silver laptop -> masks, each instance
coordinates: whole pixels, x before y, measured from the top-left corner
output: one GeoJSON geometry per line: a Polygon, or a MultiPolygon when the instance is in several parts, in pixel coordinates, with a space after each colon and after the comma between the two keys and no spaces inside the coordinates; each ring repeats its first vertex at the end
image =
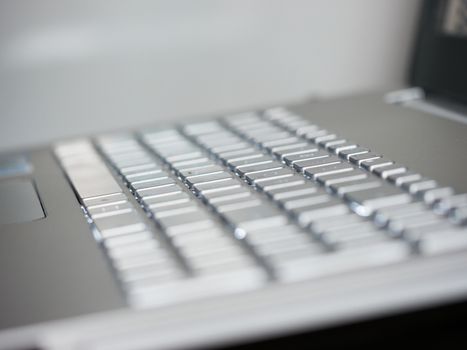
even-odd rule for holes
{"type": "Polygon", "coordinates": [[[427,1],[423,7],[420,28],[407,90],[382,94],[373,94],[331,101],[261,108],[169,125],[157,125],[121,132],[64,140],[43,148],[20,150],[0,156],[0,349],[123,349],[198,348],[237,345],[323,329],[462,302],[467,298],[467,69],[467,29],[465,1],[447,1],[427,1]]]}

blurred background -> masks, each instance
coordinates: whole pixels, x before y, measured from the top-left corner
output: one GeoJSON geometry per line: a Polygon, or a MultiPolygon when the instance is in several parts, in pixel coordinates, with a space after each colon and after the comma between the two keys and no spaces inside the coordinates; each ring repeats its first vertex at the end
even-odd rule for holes
{"type": "Polygon", "coordinates": [[[208,0],[189,1],[175,0],[129,1],[94,0],[90,1],[16,0],[1,0],[0,6],[0,151],[43,143],[59,138],[173,120],[182,120],[184,116],[200,115],[264,105],[296,101],[310,97],[332,97],[374,90],[388,90],[403,87],[418,16],[419,0],[244,0],[230,1],[208,0]]]}

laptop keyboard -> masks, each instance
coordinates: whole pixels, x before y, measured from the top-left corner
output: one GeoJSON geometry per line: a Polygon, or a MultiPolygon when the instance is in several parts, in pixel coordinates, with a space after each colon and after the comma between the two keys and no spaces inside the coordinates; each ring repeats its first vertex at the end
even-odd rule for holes
{"type": "Polygon", "coordinates": [[[401,262],[467,248],[467,194],[459,194],[369,149],[326,130],[283,108],[274,108],[260,112],[250,112],[209,121],[144,131],[134,134],[105,135],[94,140],[82,139],[56,144],[55,153],[74,188],[96,239],[102,247],[130,304],[136,307],[144,307],[196,298],[260,288],[272,283],[287,283],[401,262]]]}

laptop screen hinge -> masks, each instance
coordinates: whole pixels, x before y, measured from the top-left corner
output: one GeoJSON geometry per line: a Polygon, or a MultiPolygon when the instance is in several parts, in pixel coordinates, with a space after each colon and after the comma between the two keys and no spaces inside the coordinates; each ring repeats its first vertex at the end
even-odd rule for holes
{"type": "Polygon", "coordinates": [[[405,89],[399,90],[388,93],[384,96],[386,103],[393,104],[401,104],[403,105],[417,100],[421,100],[425,99],[425,93],[423,89],[419,87],[413,87],[405,89]]]}

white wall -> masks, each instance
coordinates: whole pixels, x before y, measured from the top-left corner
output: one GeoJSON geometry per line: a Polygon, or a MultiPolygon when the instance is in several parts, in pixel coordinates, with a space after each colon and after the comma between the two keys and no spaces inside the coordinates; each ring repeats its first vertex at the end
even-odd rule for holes
{"type": "Polygon", "coordinates": [[[104,1],[2,0],[0,6],[0,150],[22,145],[36,144],[58,137],[118,128],[191,114],[199,114],[298,99],[312,94],[333,96],[375,89],[399,87],[403,84],[419,6],[419,0],[272,0],[218,1],[214,0],[104,1]]]}

